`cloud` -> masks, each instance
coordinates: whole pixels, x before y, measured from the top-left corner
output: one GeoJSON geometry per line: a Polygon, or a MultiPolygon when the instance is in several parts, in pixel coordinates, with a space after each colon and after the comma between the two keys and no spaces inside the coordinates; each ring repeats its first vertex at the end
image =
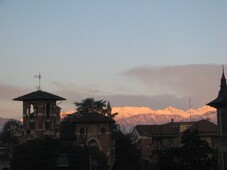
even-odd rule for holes
{"type": "Polygon", "coordinates": [[[162,66],[164,67],[145,66],[137,67],[127,70],[122,73],[124,79],[130,79],[130,83],[134,83],[141,91],[136,94],[130,94],[130,90],[124,85],[119,82],[117,88],[121,87],[120,90],[105,92],[101,91],[100,87],[91,85],[83,87],[73,84],[55,83],[58,87],[57,93],[66,98],[65,105],[65,109],[76,107],[72,104],[76,101],[80,101],[88,97],[93,97],[97,99],[109,100],[113,106],[145,106],[157,109],[162,109],[166,107],[171,106],[186,110],[189,108],[189,98],[191,99],[192,107],[197,108],[204,105],[215,98],[218,94],[222,69],[220,65],[209,64],[205,65],[198,64],[196,65],[162,66]],[[125,94],[125,90],[128,90],[125,94]],[[147,93],[148,90],[151,93],[147,93]]]}
{"type": "Polygon", "coordinates": [[[199,64],[195,65],[190,65],[168,66],[159,67],[155,66],[145,66],[137,67],[127,70],[121,74],[126,78],[131,78],[135,81],[139,82],[147,88],[150,89],[150,94],[147,96],[162,96],[162,103],[170,96],[175,96],[171,99],[188,98],[192,98],[195,106],[199,106],[208,102],[216,97],[219,89],[221,75],[222,73],[222,67],[219,65],[214,65],[210,64],[204,65],[199,64]],[[165,99],[164,96],[169,96],[165,99]]]}
{"type": "Polygon", "coordinates": [[[163,95],[155,96],[137,95],[113,95],[109,96],[99,96],[104,98],[102,99],[108,100],[110,101],[112,106],[120,107],[123,106],[128,106],[143,107],[141,106],[149,107],[155,109],[162,109],[167,107],[170,106],[176,107],[180,109],[187,109],[188,107],[188,98],[185,97],[179,98],[175,96],[171,95],[163,95]]]}
{"type": "Polygon", "coordinates": [[[22,114],[20,113],[22,112],[21,103],[16,102],[12,100],[12,99],[24,94],[28,93],[31,89],[25,89],[18,87],[17,87],[11,85],[0,83],[0,101],[1,105],[0,110],[0,117],[9,118],[20,118],[22,114]]]}
{"type": "Polygon", "coordinates": [[[26,93],[26,89],[20,88],[21,87],[17,87],[10,85],[4,84],[0,84],[0,100],[11,100],[16,97],[18,96],[16,95],[21,95],[26,93]]]}
{"type": "MultiPolygon", "coordinates": [[[[191,98],[192,106],[194,109],[202,106],[214,99],[217,95],[219,90],[220,80],[222,72],[222,67],[219,65],[190,65],[168,66],[159,67],[155,66],[146,66],[136,67],[125,71],[121,74],[125,82],[120,81],[116,82],[114,87],[102,89],[101,85],[83,85],[74,83],[62,82],[52,82],[47,89],[43,89],[43,90],[66,98],[67,100],[62,102],[59,106],[65,111],[74,110],[75,108],[74,102],[82,100],[89,97],[93,97],[97,99],[109,100],[112,106],[146,106],[155,109],[162,109],[166,107],[171,106],[181,109],[187,110],[189,106],[189,98],[191,98]]],[[[32,92],[34,89],[27,89],[6,84],[0,83],[0,100],[1,104],[0,111],[0,117],[12,118],[13,117],[20,118],[22,115],[22,106],[21,102],[12,101],[13,98],[32,92]]]]}

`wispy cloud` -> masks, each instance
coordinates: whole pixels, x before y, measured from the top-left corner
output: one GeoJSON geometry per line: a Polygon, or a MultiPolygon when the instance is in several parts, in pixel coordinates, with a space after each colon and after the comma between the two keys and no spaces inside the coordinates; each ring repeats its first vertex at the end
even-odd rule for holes
{"type": "Polygon", "coordinates": [[[26,89],[25,89],[18,87],[5,84],[1,83],[0,84],[0,100],[11,100],[17,96],[14,95],[21,95],[25,93],[26,93],[26,89]]]}
{"type": "Polygon", "coordinates": [[[109,96],[99,96],[107,100],[111,101],[111,105],[114,106],[130,106],[143,107],[141,106],[149,107],[155,109],[161,109],[171,106],[181,109],[187,109],[188,107],[188,98],[186,97],[181,97],[181,98],[171,95],[163,95],[155,96],[137,95],[113,95],[109,96]]]}
{"type": "MultiPolygon", "coordinates": [[[[210,64],[204,65],[199,64],[197,65],[190,65],[168,66],[157,67],[155,66],[143,66],[130,69],[122,73],[125,77],[131,78],[150,88],[150,92],[151,92],[149,96],[162,96],[162,97],[170,95],[171,96],[175,96],[175,98],[192,98],[195,104],[193,105],[197,106],[203,104],[216,97],[217,93],[219,89],[219,83],[221,75],[221,65],[214,65],[210,64]]],[[[165,101],[164,97],[161,102],[165,101]]]]}
{"type": "Polygon", "coordinates": [[[1,102],[0,111],[0,117],[11,118],[19,118],[23,115],[21,114],[22,112],[21,103],[16,102],[12,100],[12,99],[24,94],[28,93],[31,89],[24,89],[19,87],[8,85],[9,84],[0,83],[0,104],[1,102]]]}

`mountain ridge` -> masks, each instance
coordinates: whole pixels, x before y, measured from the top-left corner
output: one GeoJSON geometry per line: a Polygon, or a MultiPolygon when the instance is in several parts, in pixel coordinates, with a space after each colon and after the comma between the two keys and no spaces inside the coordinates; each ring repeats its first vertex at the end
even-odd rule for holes
{"type": "Polygon", "coordinates": [[[119,113],[115,118],[115,119],[120,126],[121,127],[127,132],[129,132],[134,126],[139,125],[158,124],[162,124],[167,123],[171,121],[181,122],[197,121],[203,119],[207,119],[214,123],[218,122],[217,121],[216,116],[216,109],[209,106],[203,106],[197,109],[190,109],[186,111],[181,110],[170,106],[162,110],[156,110],[150,109],[150,114],[148,108],[145,109],[147,111],[145,114],[144,111],[144,107],[140,109],[139,107],[125,107],[120,108],[116,107],[112,109],[113,112],[117,112],[119,113]],[[135,108],[133,115],[128,114],[128,110],[133,110],[133,108],[135,108]]]}
{"type": "Polygon", "coordinates": [[[118,112],[119,114],[115,117],[115,121],[116,120],[127,117],[135,116],[135,115],[151,113],[160,115],[170,115],[174,114],[182,116],[185,118],[189,117],[190,116],[197,115],[201,115],[205,113],[210,112],[216,111],[216,109],[209,106],[203,106],[197,109],[189,109],[186,111],[181,110],[174,107],[170,106],[164,109],[160,109],[156,110],[152,109],[149,107],[130,107],[127,106],[123,107],[113,107],[112,110],[113,113],[118,112]]]}

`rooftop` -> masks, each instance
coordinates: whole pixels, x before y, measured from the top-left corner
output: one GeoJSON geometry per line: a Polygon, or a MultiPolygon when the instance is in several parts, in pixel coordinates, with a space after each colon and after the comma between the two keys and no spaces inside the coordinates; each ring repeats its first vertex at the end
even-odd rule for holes
{"type": "Polygon", "coordinates": [[[154,136],[158,135],[167,136],[172,136],[180,134],[180,125],[190,125],[189,128],[197,129],[201,134],[210,133],[217,133],[217,125],[207,120],[204,119],[196,122],[171,122],[161,125],[137,125],[136,128],[141,136],[154,136]]]}
{"type": "Polygon", "coordinates": [[[61,100],[66,100],[66,99],[56,95],[43,91],[39,90],[38,91],[32,92],[27,94],[13,99],[13,100],[18,101],[36,100],[56,100],[54,101],[61,100]]]}
{"type": "Polygon", "coordinates": [[[88,123],[93,122],[115,122],[113,119],[107,116],[105,116],[101,114],[96,112],[91,112],[93,113],[89,113],[82,115],[82,116],[75,119],[75,123],[86,123],[90,122],[88,123]]]}

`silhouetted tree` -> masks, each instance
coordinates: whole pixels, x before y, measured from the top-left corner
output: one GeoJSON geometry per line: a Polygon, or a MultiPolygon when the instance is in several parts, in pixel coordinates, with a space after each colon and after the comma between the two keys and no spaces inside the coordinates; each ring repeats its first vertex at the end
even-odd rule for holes
{"type": "Polygon", "coordinates": [[[168,169],[180,170],[182,169],[181,164],[178,160],[179,160],[180,151],[179,148],[175,148],[171,147],[173,148],[166,148],[159,151],[158,152],[158,162],[157,169],[162,170],[170,170],[168,169]]]}
{"type": "Polygon", "coordinates": [[[89,170],[91,162],[94,170],[104,170],[107,166],[107,161],[103,153],[95,148],[88,148],[86,149],[82,147],[78,146],[66,145],[60,142],[59,140],[46,137],[47,138],[36,140],[30,140],[16,146],[14,150],[12,162],[12,169],[15,170],[53,170],[58,169],[58,163],[59,157],[67,159],[68,165],[66,169],[69,170],[89,170]]]}
{"type": "Polygon", "coordinates": [[[17,143],[17,139],[14,135],[14,133],[18,130],[22,128],[22,126],[21,122],[17,120],[12,119],[8,121],[4,124],[2,131],[0,135],[0,141],[3,143],[17,143]]]}
{"type": "Polygon", "coordinates": [[[108,116],[112,118],[118,114],[119,113],[113,113],[112,115],[111,111],[111,107],[109,101],[107,104],[107,101],[101,100],[94,100],[94,98],[87,98],[85,99],[80,102],[76,102],[74,103],[76,107],[77,113],[80,116],[84,114],[90,113],[94,112],[102,114],[106,116],[108,116]]]}
{"type": "Polygon", "coordinates": [[[76,107],[77,109],[77,113],[81,114],[82,115],[88,113],[94,112],[103,113],[104,109],[105,106],[106,108],[106,101],[101,100],[95,101],[94,98],[87,98],[85,99],[80,102],[75,102],[76,107]]]}
{"type": "Polygon", "coordinates": [[[126,169],[135,170],[139,169],[139,152],[136,145],[132,143],[130,136],[125,134],[120,131],[120,129],[116,129],[118,130],[115,130],[115,140],[116,144],[115,145],[115,161],[114,170],[124,170],[126,169]]]}
{"type": "Polygon", "coordinates": [[[181,140],[182,146],[179,148],[180,152],[180,162],[184,169],[192,169],[196,170],[203,169],[213,169],[213,167],[212,165],[214,160],[212,159],[211,155],[213,152],[212,148],[209,145],[205,140],[201,140],[199,134],[197,130],[191,129],[187,129],[183,134],[181,138],[181,140]]]}
{"type": "Polygon", "coordinates": [[[215,157],[215,153],[214,149],[212,149],[206,141],[201,139],[197,130],[195,129],[188,129],[182,134],[181,138],[181,142],[182,146],[178,148],[170,148],[162,149],[158,151],[158,169],[161,170],[166,170],[170,169],[179,170],[183,169],[186,170],[192,170],[190,169],[197,170],[203,169],[210,170],[214,170],[218,169],[217,166],[217,157],[215,157]]]}

